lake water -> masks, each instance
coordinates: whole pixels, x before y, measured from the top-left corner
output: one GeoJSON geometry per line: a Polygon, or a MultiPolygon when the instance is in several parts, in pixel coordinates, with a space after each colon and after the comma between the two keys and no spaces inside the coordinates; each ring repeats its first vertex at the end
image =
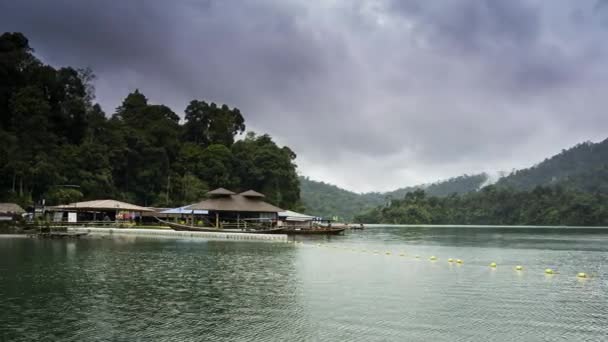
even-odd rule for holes
{"type": "Polygon", "coordinates": [[[298,238],[299,244],[133,238],[89,238],[77,241],[55,241],[0,237],[0,341],[607,341],[608,334],[608,229],[566,231],[550,229],[441,228],[374,227],[329,238],[298,238]],[[448,258],[463,259],[462,265],[447,262],[448,258]],[[589,279],[576,278],[577,272],[587,272],[589,279]],[[545,268],[552,268],[557,274],[545,275],[545,268]],[[487,266],[492,262],[497,262],[496,270],[487,266]],[[515,265],[523,265],[523,271],[514,270],[515,265]]]}

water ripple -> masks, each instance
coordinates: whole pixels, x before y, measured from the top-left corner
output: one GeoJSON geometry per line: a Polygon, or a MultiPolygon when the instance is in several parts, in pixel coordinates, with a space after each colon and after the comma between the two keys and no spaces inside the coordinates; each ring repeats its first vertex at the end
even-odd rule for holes
{"type": "Polygon", "coordinates": [[[499,234],[501,241],[484,243],[478,231],[470,236],[446,237],[435,231],[425,237],[424,232],[405,233],[392,229],[366,231],[329,239],[302,239],[304,245],[147,239],[86,239],[78,242],[0,239],[0,340],[17,341],[335,341],[599,341],[608,336],[608,277],[604,271],[608,256],[596,241],[607,242],[608,238],[599,234],[565,238],[553,235],[522,236],[520,232],[510,241],[508,234],[499,234]],[[589,279],[576,279],[575,274],[582,270],[594,275],[589,279]],[[464,265],[447,264],[449,257],[465,259],[464,265]],[[543,271],[547,266],[558,270],[558,274],[546,276],[543,271]],[[514,265],[525,264],[524,272],[514,271],[514,265]],[[499,265],[495,270],[487,266],[493,260],[499,265]],[[317,247],[318,242],[339,248],[317,247]],[[439,259],[433,263],[427,259],[435,254],[439,259]],[[585,244],[592,244],[590,249],[581,248],[585,244]],[[380,253],[362,253],[363,249],[380,253]]]}

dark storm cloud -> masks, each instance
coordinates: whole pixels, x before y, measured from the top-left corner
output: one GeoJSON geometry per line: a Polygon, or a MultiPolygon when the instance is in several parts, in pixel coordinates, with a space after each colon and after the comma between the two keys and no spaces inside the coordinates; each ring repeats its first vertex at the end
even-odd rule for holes
{"type": "Polygon", "coordinates": [[[579,141],[603,139],[607,120],[603,112],[608,102],[603,94],[608,84],[606,41],[608,10],[604,1],[509,1],[337,0],[316,2],[303,0],[163,1],[113,1],[24,0],[0,4],[0,21],[3,30],[25,32],[43,60],[56,65],[91,66],[98,75],[97,97],[109,114],[132,89],[139,88],[154,102],[169,104],[178,114],[194,97],[238,106],[245,114],[249,128],[270,134],[297,151],[301,173],[359,190],[385,189],[462,174],[524,167],[579,141]]]}

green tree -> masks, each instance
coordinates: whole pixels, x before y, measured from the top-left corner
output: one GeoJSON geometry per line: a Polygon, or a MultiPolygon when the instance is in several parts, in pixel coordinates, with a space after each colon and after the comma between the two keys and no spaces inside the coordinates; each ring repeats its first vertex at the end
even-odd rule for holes
{"type": "Polygon", "coordinates": [[[58,68],[42,63],[35,57],[26,37],[19,33],[5,33],[0,36],[0,200],[16,201],[24,205],[45,198],[51,203],[70,202],[81,199],[114,198],[144,205],[166,206],[181,205],[201,199],[209,188],[220,186],[241,190],[252,188],[259,191],[269,191],[269,199],[279,205],[291,206],[297,204],[299,197],[299,186],[296,175],[295,155],[288,147],[278,147],[268,136],[254,137],[233,150],[235,137],[245,131],[245,121],[239,109],[193,100],[186,110],[186,123],[181,125],[179,116],[164,104],[151,104],[138,89],[127,95],[111,117],[107,118],[101,107],[93,102],[95,98],[93,83],[95,76],[91,70],[68,67],[58,68]],[[246,164],[252,166],[252,172],[238,167],[246,164]],[[64,185],[78,185],[78,189],[63,189],[64,185]],[[245,152],[252,154],[236,156],[245,152]]]}
{"type": "Polygon", "coordinates": [[[245,128],[244,119],[239,109],[235,108],[231,109],[226,105],[219,107],[214,103],[208,104],[204,101],[192,100],[185,110],[184,140],[205,146],[212,144],[219,144],[230,147],[234,142],[234,137],[238,134],[244,132],[245,128]]]}

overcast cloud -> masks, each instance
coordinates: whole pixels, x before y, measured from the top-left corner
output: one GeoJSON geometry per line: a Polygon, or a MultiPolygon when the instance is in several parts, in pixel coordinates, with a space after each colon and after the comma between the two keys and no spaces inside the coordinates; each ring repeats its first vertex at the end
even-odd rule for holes
{"type": "Polygon", "coordinates": [[[298,155],[299,173],[357,191],[388,190],[459,175],[526,167],[579,142],[603,140],[607,136],[608,80],[608,2],[593,0],[516,1],[340,0],[313,1],[305,0],[137,0],[115,1],[55,0],[21,0],[0,2],[0,30],[25,32],[39,57],[52,65],[90,66],[97,75],[97,99],[109,115],[127,94],[138,87],[153,103],[165,103],[181,115],[190,99],[203,99],[238,107],[245,115],[248,129],[272,135],[279,143],[289,145],[298,155]]]}

